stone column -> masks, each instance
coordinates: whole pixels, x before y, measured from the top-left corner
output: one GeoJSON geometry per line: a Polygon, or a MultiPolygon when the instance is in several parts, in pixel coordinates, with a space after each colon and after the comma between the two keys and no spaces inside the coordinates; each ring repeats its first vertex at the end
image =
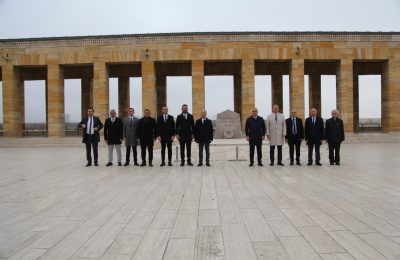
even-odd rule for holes
{"type": "Polygon", "coordinates": [[[94,72],[93,77],[94,77],[93,82],[93,107],[95,111],[95,115],[99,116],[104,124],[105,119],[109,117],[109,79],[107,67],[106,63],[103,61],[95,61],[93,71],[94,72]]]}
{"type": "Polygon", "coordinates": [[[128,77],[119,77],[118,80],[118,100],[119,98],[118,107],[118,111],[119,117],[124,118],[128,116],[128,110],[130,106],[130,78],[128,77]]]}
{"type": "Polygon", "coordinates": [[[64,102],[64,82],[63,73],[62,69],[57,62],[49,60],[47,66],[46,98],[47,102],[47,128],[49,137],[61,137],[65,136],[65,125],[64,102]]]}
{"type": "Polygon", "coordinates": [[[234,111],[240,114],[242,114],[242,76],[240,73],[236,73],[238,74],[233,75],[234,95],[234,111]]]}
{"type": "Polygon", "coordinates": [[[344,127],[346,132],[354,132],[358,127],[358,108],[358,76],[353,74],[353,61],[350,59],[342,59],[340,62],[339,67],[337,71],[336,81],[337,87],[336,86],[337,98],[337,108],[340,112],[340,116],[344,122],[344,127]]]}
{"type": "Polygon", "coordinates": [[[321,75],[317,74],[312,74],[310,75],[309,76],[309,108],[315,107],[317,110],[319,115],[321,115],[321,75]]]}
{"type": "Polygon", "coordinates": [[[255,67],[253,59],[242,59],[242,70],[241,77],[242,81],[241,88],[241,115],[242,129],[244,129],[245,124],[247,117],[251,115],[251,111],[255,104],[255,67]]]}
{"type": "Polygon", "coordinates": [[[400,131],[400,117],[399,113],[400,109],[400,61],[397,59],[389,59],[387,63],[384,66],[383,73],[381,77],[382,83],[381,82],[382,96],[382,103],[381,107],[382,111],[382,130],[386,132],[391,132],[400,131]]]}
{"type": "Polygon", "coordinates": [[[152,117],[156,117],[157,113],[156,90],[155,66],[153,61],[142,61],[142,103],[143,109],[149,109],[151,112],[152,117]]]}
{"type": "Polygon", "coordinates": [[[291,63],[291,67],[289,79],[290,106],[290,110],[295,109],[299,118],[305,118],[304,109],[305,104],[304,103],[304,59],[293,59],[291,63]]]}
{"type": "Polygon", "coordinates": [[[161,113],[162,106],[167,105],[166,88],[167,88],[166,79],[167,81],[166,75],[159,74],[161,75],[156,75],[156,90],[157,110],[155,114],[156,115],[158,116],[162,114],[161,113]]]}
{"type": "Polygon", "coordinates": [[[283,114],[283,75],[277,74],[272,74],[271,77],[271,95],[272,105],[277,104],[279,105],[280,109],[280,110],[283,114]]]}
{"type": "Polygon", "coordinates": [[[202,60],[195,60],[197,61],[192,61],[192,104],[193,108],[192,109],[192,113],[195,119],[200,118],[202,109],[205,109],[205,88],[204,67],[204,61],[202,60]]]}
{"type": "Polygon", "coordinates": [[[93,79],[90,77],[85,77],[81,79],[81,111],[82,117],[86,117],[88,108],[93,106],[93,79]]]}
{"type": "Polygon", "coordinates": [[[3,126],[4,136],[9,137],[18,137],[22,136],[23,126],[25,120],[24,107],[24,82],[22,81],[20,69],[19,69],[7,64],[2,67],[2,78],[3,100],[3,126]]]}

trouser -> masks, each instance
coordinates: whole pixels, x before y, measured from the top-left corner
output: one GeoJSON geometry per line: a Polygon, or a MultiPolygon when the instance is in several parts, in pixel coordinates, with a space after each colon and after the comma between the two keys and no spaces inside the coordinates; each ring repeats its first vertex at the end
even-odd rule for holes
{"type": "Polygon", "coordinates": [[[296,162],[300,162],[300,150],[301,142],[299,141],[295,142],[288,142],[289,148],[289,150],[290,162],[294,162],[294,152],[296,152],[296,162]]]}
{"type": "Polygon", "coordinates": [[[108,147],[108,162],[113,162],[113,153],[114,147],[115,147],[117,154],[118,163],[119,161],[120,163],[122,159],[121,150],[121,144],[109,144],[108,147]]]}
{"type": "Polygon", "coordinates": [[[94,135],[88,135],[87,133],[85,141],[86,149],[86,157],[88,162],[90,163],[92,162],[91,149],[93,147],[94,162],[97,163],[98,161],[98,143],[95,139],[94,135]]]}
{"type": "Polygon", "coordinates": [[[191,141],[180,141],[180,151],[181,161],[184,162],[185,160],[185,145],[186,147],[186,152],[187,162],[191,162],[191,141]]]}
{"type": "MultiPolygon", "coordinates": [[[[270,148],[270,160],[272,164],[274,161],[275,150],[275,146],[271,145],[270,148]]],[[[278,163],[281,163],[282,161],[282,145],[277,145],[278,155],[278,163]]]]}
{"type": "Polygon", "coordinates": [[[315,145],[315,154],[317,164],[319,161],[320,163],[320,143],[318,142],[316,143],[308,142],[308,162],[311,163],[313,162],[313,150],[315,145]]]}
{"type": "Polygon", "coordinates": [[[257,159],[258,163],[261,163],[262,157],[262,145],[260,144],[256,145],[254,144],[250,144],[250,162],[252,163],[254,162],[254,158],[255,146],[257,149],[257,159]]]}
{"type": "Polygon", "coordinates": [[[142,144],[140,145],[141,147],[141,155],[142,163],[146,163],[146,148],[147,148],[149,156],[149,162],[151,163],[153,160],[153,145],[146,144],[142,144]]]}
{"type": "Polygon", "coordinates": [[[340,163],[340,143],[333,143],[329,142],[328,144],[329,150],[329,159],[330,163],[336,162],[334,163],[340,163]]]}
{"type": "Polygon", "coordinates": [[[210,153],[209,146],[210,148],[210,143],[199,143],[199,163],[202,163],[203,161],[203,147],[204,147],[206,155],[206,163],[209,163],[210,157],[210,153]]]}
{"type": "Polygon", "coordinates": [[[161,156],[162,162],[165,162],[165,150],[167,147],[168,151],[168,162],[171,162],[172,158],[172,141],[170,140],[161,140],[161,156]]]}
{"type": "Polygon", "coordinates": [[[130,152],[132,148],[133,153],[133,157],[134,163],[137,163],[137,146],[126,146],[126,162],[130,163],[130,152]]]}

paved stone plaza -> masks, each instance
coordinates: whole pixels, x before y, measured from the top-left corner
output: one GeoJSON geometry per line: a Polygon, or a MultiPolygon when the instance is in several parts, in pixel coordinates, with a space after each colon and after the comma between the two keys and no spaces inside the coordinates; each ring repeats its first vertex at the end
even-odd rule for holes
{"type": "MultiPolygon", "coordinates": [[[[106,147],[100,149],[100,167],[85,168],[84,147],[54,148],[0,148],[0,259],[174,259],[304,259],[308,260],[317,259],[400,259],[400,174],[399,169],[400,149],[394,144],[346,144],[342,146],[342,166],[328,166],[326,144],[322,149],[323,167],[305,166],[306,151],[304,146],[302,157],[303,166],[289,166],[286,146],[284,150],[285,167],[269,166],[267,153],[268,147],[264,146],[264,167],[248,168],[248,161],[233,162],[236,150],[234,146],[220,146],[211,148],[213,155],[212,167],[179,167],[177,161],[173,167],[159,168],[159,150],[155,155],[155,167],[105,167],[106,147]]],[[[239,146],[239,158],[246,158],[247,146],[239,146]]]]}

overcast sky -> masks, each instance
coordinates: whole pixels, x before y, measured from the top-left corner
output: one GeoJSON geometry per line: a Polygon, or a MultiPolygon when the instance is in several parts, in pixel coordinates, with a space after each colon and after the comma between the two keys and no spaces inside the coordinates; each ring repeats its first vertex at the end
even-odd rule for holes
{"type": "MultiPolygon", "coordinates": [[[[146,1],[120,0],[70,0],[66,1],[48,0],[0,0],[0,39],[61,36],[94,35],[149,33],[223,31],[400,31],[400,0],[336,0],[332,1],[314,0],[212,0],[193,1],[173,0],[146,1]]],[[[232,79],[228,77],[206,77],[206,107],[210,115],[233,107],[232,79]]],[[[380,117],[379,104],[380,90],[379,77],[366,77],[360,80],[360,117],[380,117]]],[[[168,90],[167,97],[171,114],[176,115],[182,102],[191,105],[191,77],[172,78],[168,78],[168,90]]],[[[40,121],[44,116],[44,82],[30,82],[26,84],[27,121],[40,121]]],[[[256,104],[262,114],[270,113],[270,79],[266,77],[256,77],[256,104]]],[[[66,112],[73,122],[80,116],[80,104],[75,103],[79,96],[79,81],[67,81],[66,86],[66,112]]],[[[335,104],[334,77],[324,77],[322,93],[326,108],[322,108],[323,116],[327,117],[331,108],[335,104]]],[[[131,104],[141,110],[140,96],[141,92],[141,79],[132,79],[132,93],[131,104]]],[[[110,106],[116,107],[116,80],[110,80],[110,106]]],[[[288,87],[287,80],[285,79],[284,90],[288,87]]],[[[0,122],[2,122],[2,105],[1,109],[0,122]]]]}

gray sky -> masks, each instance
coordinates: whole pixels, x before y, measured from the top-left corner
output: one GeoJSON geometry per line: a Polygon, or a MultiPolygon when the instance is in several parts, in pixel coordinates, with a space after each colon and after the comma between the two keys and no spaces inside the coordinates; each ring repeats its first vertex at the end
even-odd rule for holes
{"type": "MultiPolygon", "coordinates": [[[[400,0],[337,0],[333,1],[313,0],[212,0],[195,1],[161,0],[157,1],[107,0],[70,0],[66,1],[48,0],[0,0],[0,39],[15,38],[90,35],[178,32],[224,31],[400,31],[400,0]]],[[[206,107],[211,116],[233,106],[232,80],[228,77],[206,77],[206,107]]],[[[360,80],[360,117],[379,117],[379,77],[367,77],[360,80]]],[[[182,103],[191,104],[190,78],[168,78],[168,92],[167,97],[171,114],[176,116],[182,103]]],[[[44,82],[28,82],[26,90],[26,97],[36,97],[27,101],[27,121],[40,121],[44,116],[44,82]]],[[[270,83],[267,77],[256,77],[256,102],[261,114],[268,114],[270,110],[270,83]]],[[[74,122],[79,116],[80,105],[73,102],[79,98],[79,81],[66,82],[66,111],[74,122]]],[[[334,79],[328,77],[323,80],[322,93],[326,108],[322,108],[322,113],[325,118],[334,102],[334,79]]],[[[133,105],[140,108],[140,79],[132,79],[133,105]]],[[[110,80],[110,106],[116,107],[116,81],[110,80]]],[[[1,108],[0,122],[2,122],[2,106],[1,108]]],[[[288,86],[286,81],[284,89],[288,86]]]]}

